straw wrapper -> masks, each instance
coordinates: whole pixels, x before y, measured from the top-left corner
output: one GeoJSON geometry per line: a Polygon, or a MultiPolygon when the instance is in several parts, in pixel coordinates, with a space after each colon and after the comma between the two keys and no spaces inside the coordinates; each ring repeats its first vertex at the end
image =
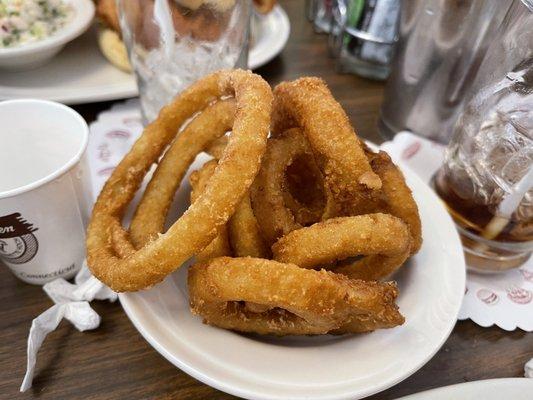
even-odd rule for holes
{"type": "Polygon", "coordinates": [[[43,289],[55,304],[33,320],[28,338],[27,353],[27,370],[20,388],[22,393],[31,387],[37,358],[37,353],[47,335],[56,329],[63,318],[67,319],[80,331],[90,330],[98,327],[100,323],[100,317],[90,306],[89,302],[94,299],[115,301],[118,295],[91,275],[85,263],[76,276],[73,284],[61,278],[55,280],[44,285],[43,289]]]}

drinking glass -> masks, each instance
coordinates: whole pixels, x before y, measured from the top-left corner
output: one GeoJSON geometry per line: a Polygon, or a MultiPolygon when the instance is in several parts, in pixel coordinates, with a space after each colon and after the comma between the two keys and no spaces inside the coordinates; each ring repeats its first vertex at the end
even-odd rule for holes
{"type": "Polygon", "coordinates": [[[399,36],[391,66],[391,73],[386,86],[378,126],[380,133],[387,138],[392,138],[398,131],[409,130],[416,134],[445,144],[449,143],[455,123],[459,114],[469,99],[469,95],[475,91],[473,85],[483,59],[489,46],[501,39],[500,28],[502,21],[513,3],[520,3],[520,0],[470,0],[466,1],[454,0],[402,0],[399,27],[399,36]]]}
{"type": "Polygon", "coordinates": [[[527,86],[533,84],[533,58],[488,90],[490,95],[486,98],[481,94],[474,98],[459,120],[456,131],[447,150],[444,165],[436,176],[434,181],[437,192],[445,202],[461,234],[468,262],[473,269],[497,271],[515,267],[526,261],[533,248],[533,86],[527,86]]]}
{"type": "Polygon", "coordinates": [[[331,13],[331,24],[328,43],[331,55],[337,58],[337,70],[342,73],[354,73],[367,78],[381,80],[386,79],[390,71],[390,64],[394,47],[397,40],[397,32],[400,7],[400,0],[363,1],[355,0],[334,0],[331,13]]]}
{"type": "Polygon", "coordinates": [[[153,122],[162,107],[171,101],[174,96],[198,79],[214,71],[229,68],[246,68],[248,60],[249,28],[251,5],[250,0],[118,0],[120,19],[123,36],[137,80],[144,123],[153,122]]]}
{"type": "Polygon", "coordinates": [[[334,5],[337,0],[306,0],[305,5],[305,13],[307,17],[313,24],[315,32],[320,33],[329,33],[331,25],[332,13],[334,5]]]}
{"type": "Polygon", "coordinates": [[[490,82],[479,89],[463,110],[455,126],[453,135],[446,152],[444,164],[434,178],[435,189],[446,205],[455,222],[463,242],[467,263],[471,269],[486,272],[494,272],[519,266],[529,258],[533,249],[533,33],[530,28],[533,23],[533,1],[528,4],[525,0],[512,6],[502,25],[498,40],[491,45],[479,69],[479,79],[490,82]]]}

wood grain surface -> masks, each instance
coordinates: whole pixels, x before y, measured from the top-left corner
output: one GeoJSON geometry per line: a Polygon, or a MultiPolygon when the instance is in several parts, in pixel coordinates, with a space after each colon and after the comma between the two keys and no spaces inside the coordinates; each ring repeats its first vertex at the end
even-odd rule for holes
{"type": "MultiPolygon", "coordinates": [[[[18,391],[26,367],[26,338],[32,319],[53,304],[40,288],[17,281],[3,265],[0,269],[0,399],[153,399],[229,399],[233,397],[204,385],[182,372],[164,359],[141,337],[123,312],[119,303],[93,302],[94,307],[102,318],[101,328],[81,334],[67,322],[62,322],[58,330],[49,335],[40,352],[33,388],[21,395],[18,391]]],[[[507,332],[495,327],[482,328],[469,321],[459,322],[443,348],[419,371],[403,382],[370,398],[375,399],[390,399],[440,386],[480,379],[523,376],[523,364],[533,356],[533,335],[521,331],[507,332]]],[[[327,55],[326,36],[314,33],[310,24],[304,17],[303,0],[280,1],[290,16],[292,30],[288,45],[279,57],[257,71],[272,84],[305,75],[316,75],[325,79],[335,96],[347,111],[358,132],[362,137],[378,142],[382,140],[376,132],[376,124],[383,91],[383,84],[348,75],[340,75],[335,72],[335,62],[327,55]]],[[[74,107],[90,122],[100,111],[110,108],[111,102],[74,107]]]]}

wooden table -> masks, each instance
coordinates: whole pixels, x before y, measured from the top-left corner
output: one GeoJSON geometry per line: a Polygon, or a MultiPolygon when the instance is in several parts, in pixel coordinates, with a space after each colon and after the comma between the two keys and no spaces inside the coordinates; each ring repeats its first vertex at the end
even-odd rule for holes
{"type": "MultiPolygon", "coordinates": [[[[164,359],[142,338],[125,315],[119,303],[93,302],[94,307],[102,318],[101,327],[95,331],[80,333],[67,322],[62,322],[59,329],[49,336],[40,351],[34,387],[23,395],[18,392],[26,364],[26,338],[32,319],[52,304],[40,288],[22,283],[13,277],[6,268],[0,268],[0,399],[38,398],[43,399],[207,399],[228,399],[233,397],[204,385],[182,372],[164,359]]],[[[503,377],[523,377],[523,364],[533,356],[533,336],[522,331],[506,332],[496,327],[482,328],[469,321],[459,322],[443,348],[420,370],[405,381],[390,389],[372,397],[372,399],[390,399],[432,388],[467,381],[503,377]]],[[[316,75],[325,79],[336,97],[347,111],[359,134],[363,137],[378,142],[382,141],[376,131],[376,123],[384,85],[350,75],[340,75],[335,72],[335,62],[327,55],[326,36],[315,34],[304,16],[302,0],[280,1],[291,18],[292,30],[288,45],[280,56],[266,66],[256,71],[272,84],[305,75],[316,75]]],[[[108,108],[112,103],[101,103],[75,107],[90,123],[98,112],[108,108]]]]}

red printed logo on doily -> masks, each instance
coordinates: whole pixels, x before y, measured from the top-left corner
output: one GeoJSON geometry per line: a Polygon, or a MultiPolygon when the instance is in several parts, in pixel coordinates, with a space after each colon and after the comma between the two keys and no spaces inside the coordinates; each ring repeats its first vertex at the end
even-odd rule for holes
{"type": "Polygon", "coordinates": [[[529,282],[533,283],[533,272],[525,269],[520,269],[520,271],[524,279],[529,282]]]}
{"type": "Polygon", "coordinates": [[[128,139],[131,137],[131,133],[127,131],[123,130],[113,130],[106,133],[105,136],[109,138],[128,139]]]}
{"type": "Polygon", "coordinates": [[[530,303],[533,298],[533,293],[530,291],[526,289],[517,287],[512,287],[507,289],[507,295],[509,299],[515,303],[520,304],[526,304],[530,303]]]}
{"type": "Polygon", "coordinates": [[[486,304],[488,305],[492,305],[496,304],[499,300],[499,298],[497,294],[492,291],[488,289],[482,288],[484,289],[479,289],[476,294],[477,297],[486,304]]]}
{"type": "Polygon", "coordinates": [[[421,142],[417,141],[413,142],[409,146],[404,149],[401,156],[403,160],[407,160],[411,158],[419,151],[422,146],[421,142]]]}
{"type": "Polygon", "coordinates": [[[142,121],[140,117],[125,117],[122,122],[127,126],[137,126],[142,125],[142,121]]]}
{"type": "Polygon", "coordinates": [[[97,156],[99,160],[106,162],[108,162],[111,155],[108,144],[106,143],[102,143],[97,147],[98,152],[97,156]]]}
{"type": "Polygon", "coordinates": [[[100,176],[107,176],[111,175],[111,174],[115,168],[115,166],[110,166],[112,167],[108,167],[98,170],[97,174],[100,176]]]}

